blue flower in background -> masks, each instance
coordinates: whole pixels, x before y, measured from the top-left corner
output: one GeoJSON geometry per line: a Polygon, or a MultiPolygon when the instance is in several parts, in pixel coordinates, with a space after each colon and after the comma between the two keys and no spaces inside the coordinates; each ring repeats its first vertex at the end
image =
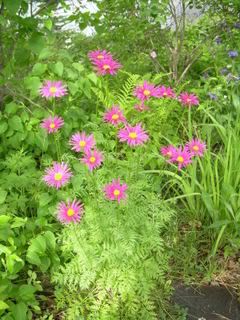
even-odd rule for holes
{"type": "Polygon", "coordinates": [[[221,75],[225,75],[229,73],[228,69],[225,67],[220,70],[221,75]]]}
{"type": "Polygon", "coordinates": [[[211,100],[217,100],[218,98],[216,94],[210,92],[207,94],[211,100]]]}
{"type": "Polygon", "coordinates": [[[238,56],[238,51],[232,50],[228,52],[228,56],[231,58],[239,57],[238,56]]]}
{"type": "Polygon", "coordinates": [[[234,26],[236,29],[240,29],[240,22],[236,22],[234,25],[234,26]]]}
{"type": "Polygon", "coordinates": [[[222,42],[222,40],[218,35],[215,39],[216,44],[221,44],[222,42]]]}

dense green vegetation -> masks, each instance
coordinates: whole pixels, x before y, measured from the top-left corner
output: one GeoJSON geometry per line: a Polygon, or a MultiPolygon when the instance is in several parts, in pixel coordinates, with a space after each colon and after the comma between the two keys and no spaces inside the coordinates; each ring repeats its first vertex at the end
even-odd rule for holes
{"type": "Polygon", "coordinates": [[[185,319],[186,312],[170,302],[174,280],[198,283],[214,280],[217,274],[224,271],[220,261],[234,259],[239,250],[240,212],[240,28],[240,1],[220,0],[162,0],[112,0],[76,1],[60,1],[0,0],[0,180],[0,318],[4,320],[46,319],[64,319],[68,320],[89,319],[110,320],[185,319]],[[81,145],[83,137],[73,141],[73,134],[85,132],[90,140],[81,145]],[[47,171],[57,163],[68,167],[69,171],[59,167],[52,173],[47,171]],[[171,145],[172,155],[165,152],[163,148],[171,145]],[[90,143],[96,154],[86,148],[90,143]],[[81,32],[90,26],[93,32],[81,32]],[[88,53],[102,50],[93,57],[88,53]],[[109,116],[113,106],[119,106],[109,116]],[[170,91],[164,95],[166,86],[170,91]]]}

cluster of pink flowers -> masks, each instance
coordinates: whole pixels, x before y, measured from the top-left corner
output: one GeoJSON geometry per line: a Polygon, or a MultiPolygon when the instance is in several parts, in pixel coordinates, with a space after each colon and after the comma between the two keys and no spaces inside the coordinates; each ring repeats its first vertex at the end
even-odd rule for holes
{"type": "MultiPolygon", "coordinates": [[[[123,112],[119,106],[114,105],[103,114],[103,121],[108,123],[118,128],[117,136],[120,142],[126,143],[129,147],[135,147],[143,144],[148,141],[149,137],[147,133],[143,128],[141,122],[134,125],[129,124],[123,112]]],[[[143,111],[150,108],[144,104],[152,98],[159,98],[178,99],[183,106],[189,107],[199,104],[199,100],[194,94],[183,92],[177,97],[172,88],[163,86],[156,86],[146,81],[141,85],[137,86],[134,91],[134,96],[139,99],[139,103],[135,105],[135,109],[139,111],[143,111]]],[[[69,142],[72,150],[82,155],[81,162],[85,164],[92,171],[101,166],[103,159],[103,153],[96,149],[96,142],[92,133],[88,135],[84,132],[76,132],[71,137],[69,142]]],[[[171,145],[161,148],[161,152],[168,162],[177,163],[179,170],[191,163],[194,156],[203,156],[207,145],[198,139],[193,139],[183,147],[176,148],[171,145]]],[[[65,163],[54,162],[52,167],[46,169],[42,180],[49,186],[58,189],[66,185],[70,180],[73,175],[69,166],[65,163]]],[[[111,54],[105,50],[98,50],[89,52],[88,57],[96,69],[99,75],[115,75],[121,66],[118,61],[114,60],[111,54]]],[[[84,211],[82,203],[75,199],[72,201],[60,202],[57,209],[57,216],[60,222],[67,224],[72,222],[76,223],[80,221],[84,211]]],[[[120,183],[120,178],[111,180],[113,181],[105,185],[103,189],[106,199],[119,202],[126,199],[127,183],[120,183]]],[[[60,81],[53,81],[47,80],[40,89],[40,95],[47,99],[64,97],[67,93],[67,87],[60,81]]],[[[58,116],[50,116],[42,121],[41,125],[50,135],[57,132],[64,126],[64,119],[58,116]]]]}
{"type": "Polygon", "coordinates": [[[193,94],[185,92],[181,93],[177,98],[175,92],[174,91],[171,87],[160,86],[156,86],[146,81],[144,81],[143,85],[140,85],[135,88],[133,95],[140,100],[139,104],[137,104],[133,107],[138,111],[142,111],[150,109],[144,103],[152,97],[157,98],[179,99],[178,100],[182,105],[183,106],[190,107],[194,105],[198,105],[199,101],[197,97],[193,94]]]}
{"type": "Polygon", "coordinates": [[[184,147],[181,147],[177,148],[172,145],[170,145],[162,147],[160,151],[163,156],[168,159],[167,161],[171,163],[175,163],[178,165],[178,169],[180,170],[184,167],[188,166],[192,161],[192,157],[197,156],[202,157],[206,149],[206,144],[200,140],[198,139],[193,139],[187,143],[184,147]]]}
{"type": "Polygon", "coordinates": [[[97,51],[93,51],[89,52],[88,56],[94,67],[99,75],[107,75],[105,74],[115,75],[120,68],[122,67],[120,63],[116,60],[114,60],[111,54],[105,50],[95,50],[97,51]]]}

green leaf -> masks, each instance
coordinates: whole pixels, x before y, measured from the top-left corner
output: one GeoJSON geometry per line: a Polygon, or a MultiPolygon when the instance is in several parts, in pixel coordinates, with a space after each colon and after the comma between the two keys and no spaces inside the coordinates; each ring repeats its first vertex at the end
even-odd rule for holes
{"type": "Polygon", "coordinates": [[[4,4],[11,15],[15,15],[19,9],[21,4],[22,0],[8,0],[4,1],[4,4]]]}
{"type": "Polygon", "coordinates": [[[82,72],[84,70],[84,66],[80,63],[73,63],[72,66],[77,70],[80,72],[82,72]]]}
{"type": "Polygon", "coordinates": [[[21,302],[15,305],[12,305],[10,308],[12,312],[12,314],[14,318],[14,320],[27,320],[27,307],[25,303],[21,302]]]}
{"type": "Polygon", "coordinates": [[[52,68],[54,73],[58,75],[60,77],[62,76],[64,67],[62,62],[58,61],[60,62],[58,62],[52,66],[54,67],[52,68]]]}
{"type": "Polygon", "coordinates": [[[0,204],[4,203],[5,199],[6,199],[7,193],[6,191],[0,188],[0,204]]]}
{"type": "Polygon", "coordinates": [[[40,207],[43,207],[49,203],[52,199],[52,197],[47,193],[43,193],[40,195],[39,202],[40,207]]]}
{"type": "Polygon", "coordinates": [[[36,54],[39,54],[43,49],[45,45],[45,41],[44,37],[40,34],[38,33],[34,33],[29,40],[29,46],[32,51],[36,54]]]}
{"type": "Polygon", "coordinates": [[[41,234],[31,241],[31,245],[29,247],[27,251],[27,260],[31,263],[39,266],[40,268],[41,264],[41,257],[44,256],[46,249],[46,244],[45,239],[41,234]]]}
{"type": "Polygon", "coordinates": [[[8,127],[8,125],[6,121],[2,122],[0,122],[0,134],[4,133],[7,129],[8,127]]]}
{"type": "Polygon", "coordinates": [[[4,310],[8,308],[10,307],[2,300],[0,300],[0,310],[4,310]]]}
{"type": "Polygon", "coordinates": [[[23,218],[19,217],[15,217],[14,220],[15,221],[11,224],[11,228],[18,228],[23,226],[27,223],[28,219],[27,217],[23,218]]]}
{"type": "Polygon", "coordinates": [[[37,75],[42,75],[47,69],[47,65],[45,64],[40,63],[36,63],[33,67],[32,72],[32,74],[37,75]]]}
{"type": "Polygon", "coordinates": [[[23,284],[25,285],[21,285],[18,290],[18,295],[20,299],[26,302],[28,302],[32,300],[35,300],[34,293],[36,292],[36,288],[30,284],[23,284]]]}
{"type": "Polygon", "coordinates": [[[44,237],[46,240],[47,247],[49,248],[50,252],[54,251],[52,252],[54,252],[56,245],[56,240],[54,234],[50,231],[46,231],[44,235],[44,237]]]}
{"type": "Polygon", "coordinates": [[[12,102],[10,102],[10,103],[6,105],[5,110],[5,112],[9,114],[13,113],[17,113],[15,112],[17,111],[19,107],[16,103],[12,102]]]}
{"type": "Polygon", "coordinates": [[[9,254],[11,255],[6,255],[6,262],[7,270],[12,274],[16,273],[20,270],[21,270],[24,265],[24,261],[19,257],[15,254],[9,254]]]}
{"type": "Polygon", "coordinates": [[[52,27],[53,24],[51,19],[49,19],[44,22],[44,26],[49,30],[51,31],[52,27]]]}
{"type": "Polygon", "coordinates": [[[9,122],[9,126],[12,130],[16,131],[20,131],[23,132],[23,126],[21,120],[22,119],[18,116],[17,115],[13,116],[11,119],[10,117],[8,124],[9,122]]]}

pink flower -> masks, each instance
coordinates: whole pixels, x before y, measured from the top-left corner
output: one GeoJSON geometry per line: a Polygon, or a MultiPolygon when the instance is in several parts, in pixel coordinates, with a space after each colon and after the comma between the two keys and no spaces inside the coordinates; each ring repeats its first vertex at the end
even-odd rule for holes
{"type": "Polygon", "coordinates": [[[45,182],[47,184],[52,187],[54,187],[58,189],[62,186],[66,184],[69,180],[72,175],[72,174],[67,164],[54,162],[53,165],[53,167],[49,168],[45,171],[45,175],[44,175],[43,179],[45,182]]]}
{"type": "Polygon", "coordinates": [[[117,61],[109,58],[105,58],[107,59],[104,59],[97,61],[94,62],[97,72],[100,75],[107,75],[105,74],[115,75],[120,68],[122,67],[120,63],[117,61]]]}
{"type": "Polygon", "coordinates": [[[43,120],[41,124],[41,127],[45,129],[49,134],[55,132],[57,132],[59,128],[61,128],[64,124],[64,120],[60,117],[56,116],[54,117],[50,117],[43,120]]]}
{"type": "Polygon", "coordinates": [[[103,160],[103,156],[102,153],[97,150],[93,150],[85,153],[83,158],[80,160],[87,165],[90,171],[91,171],[96,168],[100,166],[103,160]]]}
{"type": "Polygon", "coordinates": [[[59,203],[58,208],[57,216],[58,220],[62,223],[67,224],[72,223],[70,222],[76,223],[81,219],[83,212],[83,205],[78,201],[74,200],[73,202],[68,201],[67,203],[63,202],[63,201],[59,203]]]}
{"type": "Polygon", "coordinates": [[[193,94],[187,93],[188,92],[184,92],[179,95],[179,100],[183,106],[187,106],[190,107],[194,105],[198,105],[199,103],[198,97],[193,94]]]}
{"type": "Polygon", "coordinates": [[[187,150],[195,156],[203,156],[204,153],[206,149],[206,144],[200,140],[198,139],[192,139],[191,141],[186,144],[186,146],[187,150]]]}
{"type": "Polygon", "coordinates": [[[92,134],[88,136],[84,132],[80,133],[78,132],[74,134],[73,134],[70,140],[70,145],[72,145],[72,150],[79,152],[83,151],[84,152],[88,152],[90,151],[92,147],[94,147],[96,143],[94,138],[92,134]]]}
{"type": "Polygon", "coordinates": [[[147,141],[149,138],[147,134],[142,128],[140,123],[135,126],[125,125],[127,126],[123,129],[120,129],[118,135],[119,138],[121,142],[128,142],[126,143],[130,146],[133,146],[140,145],[147,141]]]}
{"type": "Polygon", "coordinates": [[[108,52],[105,50],[97,50],[95,51],[90,51],[88,54],[88,56],[92,63],[94,63],[94,64],[99,61],[105,59],[112,59],[112,55],[108,52]]]}
{"type": "Polygon", "coordinates": [[[104,121],[107,122],[111,123],[112,125],[116,126],[120,123],[124,123],[126,122],[126,118],[123,115],[123,113],[121,109],[117,106],[113,106],[113,107],[104,113],[104,121]]]}
{"type": "Polygon", "coordinates": [[[145,105],[144,106],[144,101],[140,102],[140,103],[135,105],[134,108],[135,109],[140,112],[147,110],[149,110],[149,107],[145,105]]]}
{"type": "Polygon", "coordinates": [[[176,150],[176,148],[172,145],[168,145],[170,146],[165,146],[160,149],[161,154],[165,157],[167,158],[171,158],[173,155],[173,154],[176,150]]]}
{"type": "Polygon", "coordinates": [[[104,189],[105,195],[108,200],[114,201],[118,201],[119,204],[120,200],[127,198],[126,197],[125,191],[129,188],[128,187],[126,184],[120,184],[120,180],[119,178],[116,180],[112,180],[112,183],[106,185],[104,189]]]}
{"type": "Polygon", "coordinates": [[[182,167],[185,167],[193,161],[191,161],[192,155],[189,151],[188,151],[186,147],[182,149],[181,146],[180,148],[176,148],[173,152],[172,156],[169,161],[170,162],[176,163],[178,164],[178,168],[180,171],[182,167]]]}
{"type": "Polygon", "coordinates": [[[67,90],[65,85],[63,85],[62,81],[55,81],[57,82],[49,81],[45,81],[45,82],[40,89],[40,93],[42,97],[44,97],[48,99],[52,97],[61,97],[67,94],[67,90]]]}
{"type": "Polygon", "coordinates": [[[160,87],[155,88],[157,89],[157,96],[160,98],[175,98],[176,94],[174,93],[173,89],[169,87],[162,86],[160,87]]]}
{"type": "Polygon", "coordinates": [[[143,101],[147,100],[152,97],[156,97],[157,95],[157,89],[153,84],[149,83],[146,81],[144,81],[143,85],[137,86],[134,91],[134,96],[135,96],[139,99],[143,101]]]}

